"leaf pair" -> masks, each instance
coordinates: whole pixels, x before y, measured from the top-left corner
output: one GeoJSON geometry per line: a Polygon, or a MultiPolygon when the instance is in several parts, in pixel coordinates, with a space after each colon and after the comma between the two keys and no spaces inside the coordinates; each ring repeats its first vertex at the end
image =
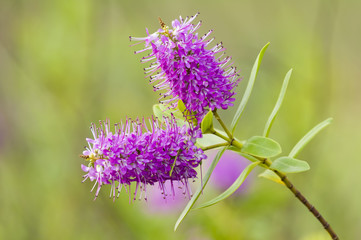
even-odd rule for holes
{"type": "MultiPolygon", "coordinates": [[[[255,136],[247,140],[242,149],[242,152],[249,155],[258,157],[263,158],[268,158],[276,156],[281,153],[281,148],[279,144],[275,141],[269,138],[257,136],[255,136]]],[[[277,159],[271,164],[270,168],[285,173],[293,173],[306,171],[310,169],[308,163],[304,161],[295,159],[289,156],[287,157],[281,157],[277,159]]]]}
{"type": "MultiPolygon", "coordinates": [[[[292,73],[292,68],[287,73],[284,79],[280,93],[275,106],[270,115],[264,129],[263,138],[256,136],[249,139],[244,145],[242,149],[243,155],[252,161],[256,160],[249,157],[251,155],[264,158],[273,157],[282,152],[279,144],[273,140],[268,138],[271,128],[276,117],[283,102],[290,78],[292,73]]],[[[328,119],[318,125],[309,132],[297,143],[288,156],[281,157],[277,159],[272,163],[271,168],[286,173],[293,173],[306,171],[310,169],[308,163],[304,161],[296,159],[295,158],[304,147],[314,136],[331,122],[331,119],[328,119]]],[[[269,45],[268,42],[261,50],[253,66],[248,84],[244,95],[231,124],[232,133],[234,133],[236,127],[251,94],[255,80],[257,76],[262,59],[265,51],[269,45]]],[[[264,174],[268,176],[270,174],[264,174]]]]}
{"type": "MultiPolygon", "coordinates": [[[[308,171],[310,168],[309,164],[305,161],[299,160],[295,158],[306,145],[322,130],[332,122],[332,118],[328,118],[310,130],[293,148],[288,156],[281,157],[273,161],[270,168],[284,173],[296,173],[301,172],[308,171]]],[[[281,181],[277,175],[269,170],[267,170],[258,176],[263,177],[281,184],[281,181]]]]}
{"type": "MultiPolygon", "coordinates": [[[[276,156],[281,153],[281,148],[279,144],[275,141],[269,138],[257,136],[254,136],[247,140],[242,149],[243,156],[249,159],[249,156],[255,156],[261,158],[268,158],[276,156]]],[[[271,164],[270,168],[284,173],[294,173],[306,171],[310,169],[310,167],[307,162],[293,158],[295,156],[286,156],[278,158],[271,164]]],[[[253,157],[252,161],[259,160],[253,157]]]]}

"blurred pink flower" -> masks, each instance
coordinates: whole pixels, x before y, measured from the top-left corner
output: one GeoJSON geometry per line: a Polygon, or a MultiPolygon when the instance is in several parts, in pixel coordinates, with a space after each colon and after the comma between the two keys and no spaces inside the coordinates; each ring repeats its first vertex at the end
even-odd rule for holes
{"type": "MultiPolygon", "coordinates": [[[[250,162],[235,152],[230,151],[226,151],[220,160],[212,174],[205,191],[209,188],[213,188],[221,192],[225,191],[229,187],[230,187],[244,169],[250,162]]],[[[181,185],[178,186],[174,185],[175,195],[166,198],[161,194],[159,194],[159,187],[156,183],[154,186],[150,186],[147,188],[148,196],[148,200],[145,204],[147,209],[150,213],[171,214],[180,212],[189,200],[181,185]]],[[[234,193],[233,197],[241,194],[245,194],[245,191],[254,177],[251,173],[238,190],[234,193]]],[[[207,170],[217,152],[217,150],[207,152],[208,159],[203,161],[203,175],[207,170]]],[[[164,185],[166,191],[170,191],[171,187],[170,181],[166,181],[164,185]]],[[[197,187],[200,183],[200,179],[192,186],[197,187]]]]}
{"type": "MultiPolygon", "coordinates": [[[[232,151],[226,151],[223,155],[219,161],[212,174],[209,183],[209,187],[213,187],[218,190],[222,192],[232,185],[233,183],[238,177],[246,166],[250,164],[250,161],[246,159],[238,154],[232,151]]],[[[240,188],[236,190],[235,194],[244,194],[250,183],[254,177],[251,173],[247,178],[240,188]]],[[[208,157],[206,161],[202,161],[205,163],[203,171],[206,172],[214,158],[218,150],[214,150],[207,153],[208,157]]]]}

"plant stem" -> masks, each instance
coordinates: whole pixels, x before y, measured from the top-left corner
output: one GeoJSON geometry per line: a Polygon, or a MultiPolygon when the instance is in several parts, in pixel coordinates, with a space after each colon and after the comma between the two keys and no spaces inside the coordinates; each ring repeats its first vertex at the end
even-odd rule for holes
{"type": "Polygon", "coordinates": [[[237,148],[242,149],[243,145],[243,144],[235,139],[233,139],[232,144],[230,144],[237,148]]]}
{"type": "Polygon", "coordinates": [[[233,136],[231,132],[228,129],[224,123],[221,119],[217,112],[217,109],[215,109],[214,111],[213,109],[213,114],[214,116],[220,124],[226,133],[229,138],[229,139],[233,140],[233,136]]]}
{"type": "Polygon", "coordinates": [[[202,148],[203,151],[205,151],[220,147],[225,146],[227,146],[231,145],[227,142],[225,143],[221,143],[209,146],[202,148]]]}
{"type": "Polygon", "coordinates": [[[230,145],[232,141],[232,140],[228,138],[216,130],[214,128],[214,131],[212,131],[212,135],[213,134],[223,139],[229,143],[230,145]]]}
{"type": "MultiPolygon", "coordinates": [[[[270,168],[272,162],[268,159],[261,158],[254,156],[255,158],[259,159],[266,168],[272,171],[277,174],[285,185],[295,196],[301,203],[307,207],[307,208],[316,218],[322,225],[329,234],[333,240],[339,240],[339,238],[330,225],[314,206],[312,205],[290,181],[285,174],[278,171],[270,168]]],[[[228,138],[215,130],[212,133],[221,138],[225,140],[231,145],[242,150],[243,144],[235,139],[223,122],[215,109],[213,113],[215,117],[227,134],[228,138]]],[[[212,145],[215,146],[217,145],[212,145]]]]}
{"type": "MultiPolygon", "coordinates": [[[[339,240],[339,238],[330,225],[314,206],[303,196],[299,190],[295,188],[295,187],[287,177],[286,175],[276,170],[274,170],[270,169],[278,175],[283,183],[285,184],[290,191],[292,191],[295,196],[299,201],[306,206],[309,211],[313,214],[322,225],[324,228],[329,234],[333,240],[339,240]]],[[[268,159],[267,158],[264,162],[265,165],[269,167],[271,163],[272,162],[268,159]]]]}
{"type": "MultiPolygon", "coordinates": [[[[277,174],[285,185],[295,196],[301,203],[307,207],[307,208],[316,218],[322,225],[324,228],[329,234],[333,240],[339,240],[339,238],[330,225],[314,206],[311,204],[291,182],[284,173],[282,173],[276,170],[271,169],[270,166],[272,162],[268,159],[267,158],[265,159],[254,156],[254,157],[258,159],[270,170],[277,174]]],[[[237,147],[238,144],[242,144],[235,140],[234,140],[232,144],[233,146],[237,147]]]]}

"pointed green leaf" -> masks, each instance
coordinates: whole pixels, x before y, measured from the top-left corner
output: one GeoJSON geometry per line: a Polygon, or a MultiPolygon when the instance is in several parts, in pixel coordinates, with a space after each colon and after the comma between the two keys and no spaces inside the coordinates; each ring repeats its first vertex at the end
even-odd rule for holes
{"type": "Polygon", "coordinates": [[[295,173],[302,172],[310,170],[310,168],[309,164],[305,161],[300,160],[289,157],[281,157],[272,162],[270,168],[284,173],[295,173]]]}
{"type": "Polygon", "coordinates": [[[166,105],[162,104],[157,104],[160,110],[164,112],[165,115],[169,117],[170,117],[172,113],[173,115],[176,119],[180,119],[183,120],[185,119],[182,112],[178,109],[177,108],[171,109],[169,109],[166,105]]]}
{"type": "Polygon", "coordinates": [[[180,112],[183,118],[183,119],[187,119],[188,122],[193,123],[194,126],[197,126],[198,122],[197,124],[197,119],[192,116],[194,116],[194,112],[191,113],[186,107],[183,101],[182,100],[178,100],[178,105],[177,103],[178,109],[180,112]]]}
{"type": "Polygon", "coordinates": [[[332,122],[332,118],[329,118],[317,125],[312,129],[297,143],[288,156],[293,158],[297,156],[300,152],[318,133],[332,122]]]}
{"type": "Polygon", "coordinates": [[[257,57],[252,69],[248,84],[242,99],[234,117],[232,121],[231,126],[232,134],[233,134],[235,130],[239,120],[244,110],[252,91],[255,80],[257,76],[260,65],[264,54],[266,50],[270,43],[267,43],[261,50],[257,57]]]}
{"type": "Polygon", "coordinates": [[[212,134],[204,134],[203,133],[202,138],[197,138],[196,143],[201,145],[202,147],[206,147],[217,144],[223,143],[226,141],[212,134]]]}
{"type": "Polygon", "coordinates": [[[204,117],[202,120],[201,125],[201,130],[203,134],[209,133],[213,132],[211,131],[213,128],[213,113],[210,109],[209,111],[204,117]]]}
{"type": "Polygon", "coordinates": [[[246,141],[241,150],[244,153],[255,156],[265,158],[273,157],[281,153],[282,152],[281,147],[277,142],[272,139],[264,137],[258,136],[254,136],[252,137],[246,141]]]}
{"type": "Polygon", "coordinates": [[[175,155],[174,161],[171,168],[169,175],[171,177],[175,166],[179,156],[180,152],[180,150],[178,150],[176,157],[175,155]]]}
{"type": "Polygon", "coordinates": [[[177,105],[179,110],[181,111],[179,112],[183,112],[187,110],[183,101],[182,100],[178,100],[178,105],[177,105]]]}
{"type": "Polygon", "coordinates": [[[180,110],[176,108],[174,109],[170,109],[163,104],[160,104],[160,109],[164,111],[170,113],[168,114],[173,114],[173,116],[177,119],[181,120],[185,120],[184,116],[183,116],[182,112],[178,111],[180,110]]]}
{"type": "Polygon", "coordinates": [[[267,169],[262,173],[258,175],[258,176],[275,182],[282,185],[285,185],[282,181],[280,177],[275,173],[272,171],[268,169],[267,169]]]}
{"type": "Polygon", "coordinates": [[[171,118],[172,114],[173,115],[175,119],[178,126],[182,126],[185,124],[186,124],[185,118],[184,118],[182,113],[177,110],[178,111],[171,110],[167,108],[162,104],[157,104],[153,105],[153,112],[156,117],[161,121],[163,121],[163,117],[166,117],[171,118]]]}
{"type": "Polygon", "coordinates": [[[195,209],[194,210],[203,208],[208,207],[217,203],[225,199],[234,193],[242,184],[245,180],[246,178],[249,174],[260,162],[259,161],[257,162],[252,163],[245,168],[240,175],[230,187],[224,192],[215,198],[201,205],[195,209]]]}
{"type": "Polygon", "coordinates": [[[156,117],[161,120],[163,118],[164,114],[162,110],[160,108],[159,104],[155,104],[154,106],[153,104],[153,112],[156,117]]]}
{"type": "Polygon", "coordinates": [[[289,80],[291,76],[292,72],[292,69],[290,69],[287,73],[284,79],[282,87],[278,98],[275,106],[270,116],[269,117],[264,130],[264,134],[262,134],[266,137],[268,137],[273,123],[276,117],[281,106],[287,89],[289,80]]]}
{"type": "Polygon", "coordinates": [[[182,212],[177,221],[174,228],[174,230],[175,232],[182,221],[188,213],[195,203],[199,197],[207,183],[213,171],[219,160],[227,148],[228,147],[224,147],[223,149],[218,152],[211,164],[204,177],[203,178],[202,183],[203,183],[201,187],[196,191],[191,199],[188,203],[185,208],[182,212]]]}

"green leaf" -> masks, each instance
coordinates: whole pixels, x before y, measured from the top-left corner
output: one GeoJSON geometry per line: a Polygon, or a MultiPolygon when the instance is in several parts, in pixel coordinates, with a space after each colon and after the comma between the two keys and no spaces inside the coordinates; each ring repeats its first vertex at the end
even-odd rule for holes
{"type": "Polygon", "coordinates": [[[203,178],[202,182],[203,182],[202,186],[197,190],[182,212],[177,221],[174,228],[174,231],[176,231],[182,221],[188,213],[195,203],[199,197],[207,183],[213,171],[219,160],[227,148],[228,147],[224,147],[223,149],[218,152],[211,164],[204,177],[203,178]]]}
{"type": "Polygon", "coordinates": [[[272,126],[275,119],[281,106],[287,89],[289,80],[291,76],[292,72],[292,69],[290,69],[287,73],[284,79],[281,90],[279,95],[275,106],[270,116],[269,117],[264,130],[264,134],[262,134],[266,137],[268,137],[272,126]]]}
{"type": "Polygon", "coordinates": [[[183,113],[183,112],[187,110],[183,101],[179,99],[178,102],[177,107],[178,105],[178,109],[181,110],[179,111],[183,113]]]}
{"type": "Polygon", "coordinates": [[[332,122],[332,118],[329,118],[327,119],[316,126],[307,133],[293,148],[288,156],[292,158],[296,157],[300,152],[318,133],[332,122]]]}
{"type": "Polygon", "coordinates": [[[224,143],[226,141],[212,134],[205,134],[201,136],[203,137],[201,138],[197,138],[196,143],[202,146],[202,147],[206,147],[217,144],[224,143]]]}
{"type": "Polygon", "coordinates": [[[177,162],[180,152],[180,150],[178,150],[177,155],[176,155],[173,163],[170,171],[169,176],[171,177],[175,166],[176,164],[176,160],[177,162]]]}
{"type": "Polygon", "coordinates": [[[178,111],[171,110],[166,107],[162,104],[157,104],[153,105],[153,112],[156,117],[161,121],[163,121],[163,117],[166,117],[171,118],[172,114],[173,115],[175,119],[178,126],[182,126],[185,124],[186,124],[185,118],[184,118],[182,113],[177,110],[178,111]]]}
{"type": "Polygon", "coordinates": [[[162,104],[158,104],[161,111],[163,111],[167,116],[171,116],[172,113],[173,115],[176,119],[180,119],[183,120],[185,119],[182,112],[177,108],[171,109],[169,109],[166,105],[162,104]]]}
{"type": "Polygon", "coordinates": [[[310,168],[309,164],[305,161],[300,160],[289,157],[281,157],[272,162],[270,168],[284,173],[296,173],[301,172],[308,171],[310,168]]]}
{"type": "Polygon", "coordinates": [[[155,104],[154,106],[153,104],[153,112],[156,117],[161,120],[162,118],[163,120],[164,113],[160,108],[159,104],[155,104]]]}
{"type": "Polygon", "coordinates": [[[194,210],[203,208],[208,207],[217,203],[225,199],[234,193],[242,184],[245,180],[246,178],[249,174],[260,162],[259,161],[257,162],[252,163],[245,168],[240,175],[230,187],[224,192],[215,198],[201,205],[195,209],[194,210]]]}
{"type": "Polygon", "coordinates": [[[170,113],[174,115],[173,116],[177,119],[182,120],[184,121],[185,119],[182,112],[178,111],[180,110],[176,108],[174,109],[170,109],[163,104],[160,104],[160,109],[162,110],[170,113]]]}
{"type": "Polygon", "coordinates": [[[235,130],[241,116],[244,110],[252,91],[255,80],[257,76],[260,65],[264,54],[266,50],[270,43],[267,43],[261,50],[257,57],[252,69],[248,84],[242,99],[234,117],[232,121],[231,126],[232,134],[233,134],[235,130]]]}
{"type": "Polygon", "coordinates": [[[213,113],[210,109],[209,111],[204,117],[202,120],[201,125],[201,130],[203,134],[210,133],[212,132],[213,128],[213,113]]]}
{"type": "Polygon", "coordinates": [[[254,136],[252,137],[246,141],[241,150],[244,153],[255,156],[265,158],[273,157],[281,153],[282,152],[281,147],[277,142],[272,139],[264,137],[258,136],[254,136]]]}
{"type": "Polygon", "coordinates": [[[186,107],[183,101],[182,100],[178,100],[177,107],[178,105],[178,110],[179,110],[184,120],[185,118],[188,122],[193,123],[194,126],[197,126],[197,119],[192,116],[194,116],[194,112],[191,113],[186,107]]]}
{"type": "Polygon", "coordinates": [[[264,172],[258,175],[259,177],[263,177],[264,178],[275,182],[282,185],[285,185],[282,181],[280,177],[275,173],[272,171],[268,169],[267,168],[264,172]]]}

